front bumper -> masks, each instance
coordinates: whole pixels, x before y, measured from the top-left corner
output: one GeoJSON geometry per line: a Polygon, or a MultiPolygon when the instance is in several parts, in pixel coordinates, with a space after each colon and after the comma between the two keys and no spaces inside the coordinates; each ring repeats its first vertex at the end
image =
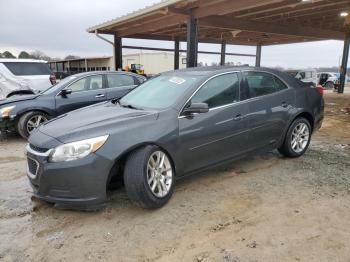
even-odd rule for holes
{"type": "Polygon", "coordinates": [[[33,150],[28,144],[26,148],[27,162],[27,175],[34,192],[34,196],[47,202],[53,203],[58,207],[73,209],[97,209],[106,202],[106,189],[108,177],[111,169],[114,163],[111,161],[96,154],[92,154],[82,159],[68,162],[52,163],[47,161],[51,150],[43,153],[33,150]]]}

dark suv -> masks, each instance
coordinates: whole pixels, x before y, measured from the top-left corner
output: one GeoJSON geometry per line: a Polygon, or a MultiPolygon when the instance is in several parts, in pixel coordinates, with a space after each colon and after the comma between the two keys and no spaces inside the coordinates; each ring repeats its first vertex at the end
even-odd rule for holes
{"type": "Polygon", "coordinates": [[[48,120],[73,110],[108,100],[120,98],[140,84],[146,81],[145,77],[131,73],[123,72],[88,72],[71,76],[64,79],[60,82],[40,94],[32,95],[26,95],[16,96],[0,101],[0,131],[4,132],[11,131],[17,131],[22,137],[27,138],[31,132],[41,124],[48,120]]]}

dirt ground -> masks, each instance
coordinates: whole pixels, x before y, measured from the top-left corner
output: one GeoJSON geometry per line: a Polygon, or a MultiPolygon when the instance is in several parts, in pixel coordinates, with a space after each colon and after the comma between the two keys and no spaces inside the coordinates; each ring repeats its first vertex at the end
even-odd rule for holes
{"type": "Polygon", "coordinates": [[[350,94],[342,95],[326,93],[326,117],[323,127],[314,137],[310,148],[304,156],[298,159],[286,159],[274,152],[247,158],[178,182],[174,196],[163,209],[152,211],[139,209],[130,203],[124,190],[113,192],[105,209],[96,213],[77,212],[58,210],[47,204],[31,199],[31,192],[25,173],[26,166],[23,151],[24,141],[17,137],[11,137],[7,142],[0,142],[0,260],[7,261],[218,261],[230,262],[261,261],[350,261],[350,117],[349,113],[350,101],[350,94]]]}

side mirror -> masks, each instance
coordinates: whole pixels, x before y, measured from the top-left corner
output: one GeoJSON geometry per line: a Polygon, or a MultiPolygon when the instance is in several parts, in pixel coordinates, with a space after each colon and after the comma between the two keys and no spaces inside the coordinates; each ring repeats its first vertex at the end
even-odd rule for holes
{"type": "Polygon", "coordinates": [[[183,110],[183,115],[187,115],[196,114],[196,113],[198,114],[205,113],[209,112],[209,107],[207,103],[193,103],[191,104],[183,110]]]}
{"type": "Polygon", "coordinates": [[[65,97],[73,92],[72,91],[71,89],[64,89],[62,91],[61,89],[60,95],[63,97],[65,97]]]}

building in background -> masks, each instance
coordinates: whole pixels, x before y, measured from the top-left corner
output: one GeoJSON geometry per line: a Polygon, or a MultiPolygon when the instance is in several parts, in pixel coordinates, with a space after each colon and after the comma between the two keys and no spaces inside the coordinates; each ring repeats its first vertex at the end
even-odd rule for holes
{"type": "MultiPolygon", "coordinates": [[[[107,71],[112,69],[113,63],[113,57],[100,57],[80,58],[65,60],[50,61],[49,64],[50,68],[56,73],[61,73],[63,76],[82,72],[91,71],[107,71]]],[[[173,70],[174,66],[174,54],[167,52],[160,52],[148,53],[144,52],[146,53],[130,54],[123,55],[123,69],[127,66],[131,67],[131,64],[139,64],[143,66],[146,75],[154,75],[166,71],[173,70]]],[[[186,57],[180,54],[180,63],[179,61],[180,68],[186,68],[186,57]]]]}

